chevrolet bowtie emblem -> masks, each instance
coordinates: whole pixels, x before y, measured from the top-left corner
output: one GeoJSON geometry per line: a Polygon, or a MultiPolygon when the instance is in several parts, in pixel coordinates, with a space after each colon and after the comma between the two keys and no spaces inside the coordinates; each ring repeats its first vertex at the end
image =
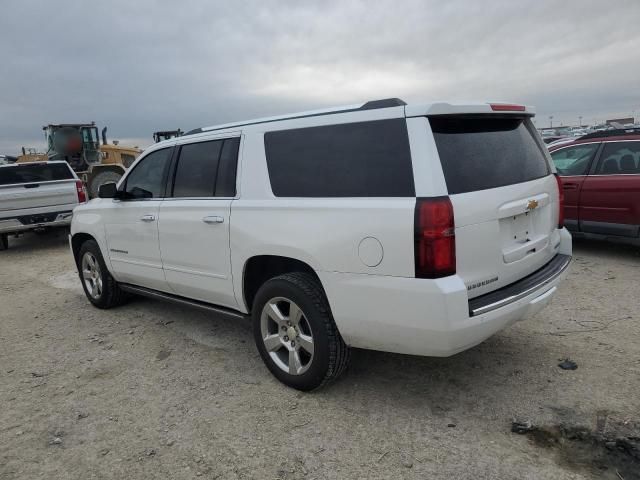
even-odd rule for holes
{"type": "Polygon", "coordinates": [[[529,210],[533,210],[539,206],[539,202],[536,200],[529,200],[528,202],[527,209],[529,210]]]}

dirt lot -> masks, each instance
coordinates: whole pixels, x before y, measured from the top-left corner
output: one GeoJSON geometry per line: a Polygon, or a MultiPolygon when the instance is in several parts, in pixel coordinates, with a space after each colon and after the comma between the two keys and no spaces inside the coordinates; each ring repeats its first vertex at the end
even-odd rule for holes
{"type": "Polygon", "coordinates": [[[248,321],[233,321],[147,299],[135,299],[122,308],[103,312],[91,307],[84,297],[62,232],[13,240],[9,251],[0,252],[0,479],[59,478],[173,478],[341,479],[352,478],[526,478],[531,479],[640,478],[640,462],[633,437],[640,436],[640,249],[577,241],[572,271],[550,307],[536,317],[512,327],[471,350],[445,360],[355,350],[349,371],[334,385],[312,394],[302,394],[277,383],[264,367],[253,344],[248,321]],[[510,431],[513,417],[540,427],[523,436],[510,431]],[[578,370],[560,370],[557,362],[567,356],[578,363],[578,370]]]}

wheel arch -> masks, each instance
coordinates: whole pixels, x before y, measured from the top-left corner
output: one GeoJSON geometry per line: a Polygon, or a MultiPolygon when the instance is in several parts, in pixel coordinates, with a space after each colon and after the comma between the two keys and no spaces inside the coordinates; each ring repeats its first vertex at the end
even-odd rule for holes
{"type": "Polygon", "coordinates": [[[249,258],[245,261],[242,276],[242,299],[248,313],[251,312],[256,293],[265,282],[273,278],[286,273],[299,272],[304,272],[312,275],[323,289],[321,280],[316,272],[307,262],[293,257],[274,255],[256,255],[249,258]]]}
{"type": "Polygon", "coordinates": [[[71,238],[71,247],[74,259],[77,267],[78,265],[78,255],[80,251],[81,246],[87,241],[91,240],[95,241],[99,246],[99,243],[97,239],[91,235],[87,233],[83,232],[78,232],[80,233],[73,234],[71,238]]]}

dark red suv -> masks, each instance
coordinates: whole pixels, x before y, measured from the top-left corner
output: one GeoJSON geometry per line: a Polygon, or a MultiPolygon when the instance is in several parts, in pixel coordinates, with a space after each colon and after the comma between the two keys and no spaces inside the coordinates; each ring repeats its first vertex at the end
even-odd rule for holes
{"type": "Polygon", "coordinates": [[[610,238],[640,245],[640,129],[628,129],[596,132],[578,138],[572,142],[550,147],[550,152],[562,181],[565,200],[565,225],[573,234],[603,238],[610,238]]]}

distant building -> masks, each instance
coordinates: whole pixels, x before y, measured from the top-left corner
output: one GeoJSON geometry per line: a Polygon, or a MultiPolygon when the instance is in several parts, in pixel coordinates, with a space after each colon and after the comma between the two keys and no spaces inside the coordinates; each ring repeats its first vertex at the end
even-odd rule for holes
{"type": "Polygon", "coordinates": [[[632,117],[626,117],[628,118],[624,118],[612,119],[606,120],[606,124],[609,125],[616,123],[623,125],[628,124],[634,124],[635,122],[634,118],[632,117]]]}

